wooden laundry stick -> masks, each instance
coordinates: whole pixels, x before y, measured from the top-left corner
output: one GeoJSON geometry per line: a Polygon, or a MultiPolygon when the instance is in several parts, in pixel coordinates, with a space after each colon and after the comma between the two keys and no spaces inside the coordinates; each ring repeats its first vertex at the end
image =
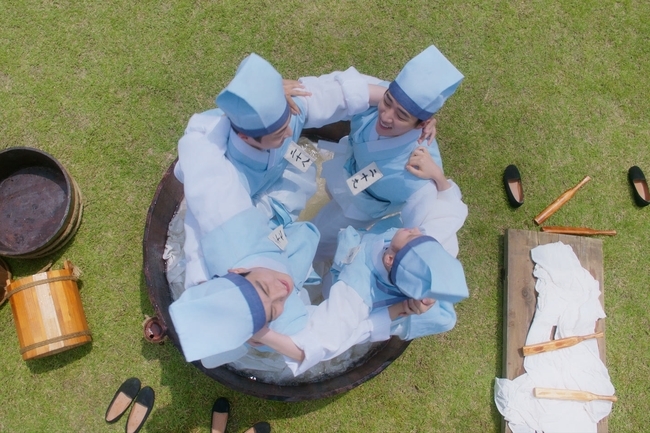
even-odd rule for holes
{"type": "Polygon", "coordinates": [[[611,396],[600,395],[585,391],[547,388],[534,387],[533,393],[536,398],[568,400],[583,401],[604,400],[613,402],[617,402],[617,397],[613,395],[611,396]]]}
{"type": "Polygon", "coordinates": [[[559,339],[543,343],[525,346],[522,348],[524,356],[528,356],[536,354],[573,346],[587,339],[604,337],[604,333],[601,332],[591,334],[582,336],[576,336],[559,339]]]}
{"type": "Polygon", "coordinates": [[[561,207],[570,199],[574,196],[578,189],[579,189],[586,183],[591,180],[590,176],[584,176],[586,177],[575,186],[566,191],[562,194],[554,201],[548,206],[538,215],[534,219],[535,223],[539,225],[547,219],[561,207]]]}
{"type": "Polygon", "coordinates": [[[602,235],[613,236],[617,234],[615,230],[598,230],[590,228],[584,227],[576,227],[554,226],[545,226],[540,228],[542,232],[563,234],[578,235],[585,235],[589,236],[594,235],[602,235]]]}

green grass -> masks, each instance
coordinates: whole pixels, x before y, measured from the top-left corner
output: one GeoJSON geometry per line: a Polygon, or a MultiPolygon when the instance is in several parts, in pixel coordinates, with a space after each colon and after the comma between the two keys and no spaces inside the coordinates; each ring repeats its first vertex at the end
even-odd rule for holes
{"type": "Polygon", "coordinates": [[[229,397],[233,408],[229,432],[242,432],[257,420],[269,420],[276,432],[498,432],[501,420],[493,402],[493,378],[501,375],[503,233],[508,228],[537,230],[531,219],[562,192],[589,174],[593,179],[547,223],[617,230],[617,237],[603,239],[607,322],[607,362],[618,397],[609,420],[610,432],[643,432],[650,423],[650,401],[648,387],[650,347],[647,237],[650,211],[633,206],[625,171],[636,163],[650,176],[650,123],[650,4],[642,1],[420,1],[332,1],[164,2],[8,1],[0,3],[0,147],[33,146],[53,154],[70,172],[86,198],[83,224],[71,244],[50,259],[8,260],[16,276],[30,275],[53,259],[58,268],[67,257],[83,270],[82,300],[94,339],[93,344],[40,360],[24,362],[21,358],[9,305],[0,308],[0,432],[121,432],[124,424],[106,425],[102,417],[116,387],[129,376],[137,376],[156,390],[157,402],[143,432],[208,432],[209,411],[216,396],[229,397]],[[461,186],[470,214],[458,237],[472,297],[458,306],[459,323],[451,333],[417,340],[384,373],[353,391],[327,400],[291,404],[261,400],[230,391],[186,363],[172,344],[152,345],[142,339],[141,321],[152,312],[142,274],[142,238],[146,213],[159,179],[176,155],[176,144],[191,114],[213,107],[215,94],[231,79],[240,60],[251,51],[266,57],[287,78],[325,73],[353,65],[365,73],[392,79],[408,60],[430,44],[436,44],[467,77],[439,114],[439,141],[447,173],[461,186]],[[522,172],[526,201],[522,209],[510,210],[500,181],[504,167],[515,162],[522,172]]]}

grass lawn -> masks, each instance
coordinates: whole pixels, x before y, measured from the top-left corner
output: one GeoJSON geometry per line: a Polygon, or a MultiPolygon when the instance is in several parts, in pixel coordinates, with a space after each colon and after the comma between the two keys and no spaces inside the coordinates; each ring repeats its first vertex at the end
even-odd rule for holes
{"type": "Polygon", "coordinates": [[[589,174],[593,179],[546,224],[618,230],[618,236],[604,238],[605,308],[607,315],[607,365],[619,398],[608,420],[611,432],[639,432],[650,426],[650,326],[647,249],[650,209],[636,208],[625,177],[629,166],[638,165],[650,176],[650,3],[643,1],[409,1],[194,1],[5,1],[0,4],[0,149],[31,145],[54,155],[77,181],[86,201],[83,222],[73,241],[55,256],[36,260],[7,260],[16,276],[31,275],[51,260],[58,269],[66,257],[82,269],[82,298],[94,343],[41,360],[22,362],[9,304],[0,307],[0,432],[117,432],[124,424],[107,425],[102,418],[115,389],[127,377],[136,376],[156,391],[156,405],[143,432],[208,432],[209,412],[216,396],[229,397],[233,410],[228,432],[242,432],[259,419],[270,421],[274,432],[498,432],[502,421],[493,401],[493,380],[501,374],[503,311],[503,233],[508,228],[537,230],[532,218],[561,193],[589,174]],[[300,403],[272,402],[233,392],[188,365],[172,344],[154,345],[143,341],[141,324],[145,314],[153,314],[142,273],[142,239],[146,214],[159,179],[176,156],[176,144],[191,114],[214,107],[214,97],[232,77],[240,60],[252,51],[266,58],[287,78],[326,73],[353,65],[363,72],[390,80],[408,60],[433,43],[466,75],[463,84],[438,115],[438,136],[447,174],[461,186],[470,214],[458,237],[471,297],[457,306],[458,324],[450,333],[415,340],[403,355],[375,379],[345,394],[323,400],[300,403]],[[517,164],[523,176],[526,204],[514,211],[508,206],[500,177],[509,163],[517,164]]]}

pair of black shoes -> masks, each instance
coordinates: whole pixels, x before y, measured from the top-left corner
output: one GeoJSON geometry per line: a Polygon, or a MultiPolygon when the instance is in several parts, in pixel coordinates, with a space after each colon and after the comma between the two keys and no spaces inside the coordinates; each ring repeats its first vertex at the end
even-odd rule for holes
{"type": "MultiPolygon", "coordinates": [[[[517,208],[523,204],[524,200],[523,188],[519,171],[515,165],[510,165],[504,170],[503,180],[508,200],[512,207],[517,208]]],[[[638,166],[632,166],[628,172],[628,179],[631,186],[634,198],[637,205],[641,207],[647,206],[650,202],[650,191],[644,174],[638,166]]]]}
{"type": "MultiPolygon", "coordinates": [[[[230,413],[230,403],[225,397],[219,397],[214,403],[212,408],[211,429],[211,433],[224,433],[226,428],[227,421],[230,413]]],[[[255,424],[244,433],[271,433],[271,427],[269,423],[263,421],[255,424]]]]}
{"type": "Polygon", "coordinates": [[[137,378],[133,377],[128,379],[119,387],[107,409],[105,417],[106,422],[111,423],[117,422],[129,407],[133,403],[125,428],[125,433],[135,433],[139,432],[149,415],[153,407],[155,399],[155,394],[152,388],[147,386],[141,389],[141,381],[137,378]]]}

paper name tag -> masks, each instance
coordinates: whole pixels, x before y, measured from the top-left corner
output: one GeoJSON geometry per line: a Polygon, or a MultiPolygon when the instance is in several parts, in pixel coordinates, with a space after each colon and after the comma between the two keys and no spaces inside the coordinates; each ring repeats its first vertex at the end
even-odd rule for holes
{"type": "Polygon", "coordinates": [[[271,241],[283,251],[285,250],[288,244],[288,240],[284,231],[282,225],[280,225],[271,232],[268,237],[271,241]]]}
{"type": "Polygon", "coordinates": [[[355,195],[364,190],[383,177],[383,175],[377,166],[375,162],[373,162],[347,179],[347,184],[353,195],[355,195]]]}
{"type": "Polygon", "coordinates": [[[306,150],[302,148],[294,142],[291,142],[286,153],[285,152],[284,158],[294,166],[302,172],[306,172],[313,163],[315,158],[311,155],[306,150]]]}

